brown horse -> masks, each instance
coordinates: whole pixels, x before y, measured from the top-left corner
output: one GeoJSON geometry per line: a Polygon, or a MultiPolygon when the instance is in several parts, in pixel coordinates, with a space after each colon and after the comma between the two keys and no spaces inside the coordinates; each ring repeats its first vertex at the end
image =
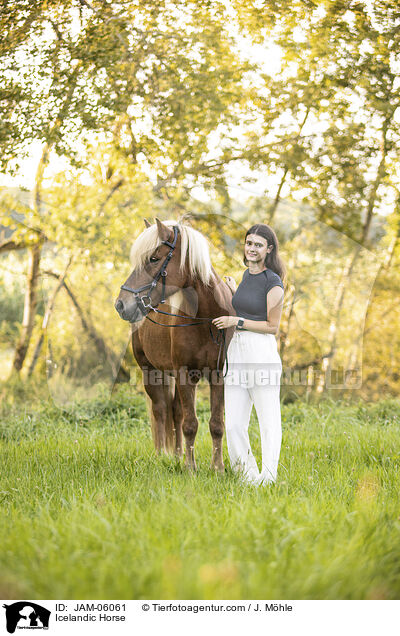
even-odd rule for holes
{"type": "MultiPolygon", "coordinates": [[[[121,318],[136,325],[132,330],[133,353],[143,373],[144,387],[151,401],[151,417],[153,438],[157,451],[173,451],[180,457],[183,451],[182,432],[185,438],[185,465],[195,470],[194,444],[198,426],[195,403],[196,386],[201,377],[206,377],[210,385],[211,414],[209,427],[213,443],[212,468],[223,472],[224,467],[222,454],[224,389],[222,371],[225,354],[217,340],[222,336],[210,321],[220,315],[235,314],[231,303],[232,293],[226,284],[218,276],[211,265],[208,243],[203,235],[189,226],[169,221],[163,223],[156,219],[156,225],[146,224],[147,228],[136,240],[131,250],[132,272],[122,287],[115,306],[121,318]]],[[[225,351],[233,334],[233,327],[225,333],[225,351]]]]}

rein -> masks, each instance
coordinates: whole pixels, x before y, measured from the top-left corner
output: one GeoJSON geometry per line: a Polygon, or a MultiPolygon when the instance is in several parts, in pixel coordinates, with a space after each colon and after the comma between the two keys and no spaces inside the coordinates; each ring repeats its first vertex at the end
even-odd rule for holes
{"type": "Polygon", "coordinates": [[[154,324],[166,327],[176,327],[199,326],[204,323],[208,323],[210,336],[214,344],[219,345],[219,349],[217,361],[217,371],[219,371],[220,358],[222,349],[224,352],[224,362],[226,362],[226,371],[223,377],[227,377],[228,365],[225,335],[225,329],[218,330],[217,339],[213,335],[211,325],[213,318],[205,317],[191,317],[163,311],[158,309],[151,304],[151,294],[156,286],[159,279],[162,277],[162,297],[159,303],[165,303],[165,281],[167,274],[167,267],[176,246],[179,230],[177,226],[173,226],[174,236],[172,243],[165,241],[161,242],[171,248],[160,269],[151,282],[137,289],[133,289],[125,285],[119,287],[123,290],[130,292],[134,294],[137,302],[141,305],[144,310],[143,313],[145,318],[154,324]],[[152,319],[147,315],[149,310],[153,310],[155,313],[182,318],[190,318],[201,322],[186,323],[169,325],[158,322],[152,319]],[[140,292],[149,289],[148,295],[139,296],[140,292]]]}

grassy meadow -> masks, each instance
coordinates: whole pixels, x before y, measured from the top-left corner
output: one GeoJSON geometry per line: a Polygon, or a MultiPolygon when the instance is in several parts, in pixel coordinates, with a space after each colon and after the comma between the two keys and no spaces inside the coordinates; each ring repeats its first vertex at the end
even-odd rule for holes
{"type": "MultiPolygon", "coordinates": [[[[400,599],[400,404],[395,401],[350,405],[328,401],[315,405],[299,402],[283,407],[283,441],[278,482],[264,490],[245,485],[227,468],[225,476],[210,472],[211,440],[208,431],[208,401],[198,400],[200,427],[196,444],[198,472],[190,475],[174,457],[158,457],[153,450],[144,397],[125,385],[110,400],[97,398],[83,409],[79,404],[67,412],[56,408],[53,403],[23,389],[14,403],[6,400],[1,410],[0,559],[0,598],[55,599],[400,599]]],[[[253,414],[251,429],[252,442],[259,459],[258,428],[253,414]]],[[[229,462],[225,445],[224,458],[228,468],[229,462]]]]}

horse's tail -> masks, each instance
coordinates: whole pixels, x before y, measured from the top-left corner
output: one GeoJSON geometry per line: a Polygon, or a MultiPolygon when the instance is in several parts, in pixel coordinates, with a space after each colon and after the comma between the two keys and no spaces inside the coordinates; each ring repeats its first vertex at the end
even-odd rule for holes
{"type": "MultiPolygon", "coordinates": [[[[163,392],[163,399],[165,411],[165,450],[172,453],[175,449],[175,437],[174,414],[173,408],[176,388],[176,382],[174,377],[163,373],[162,384],[159,390],[163,392]]],[[[151,422],[152,435],[155,448],[162,450],[162,442],[159,425],[154,415],[150,398],[147,396],[151,422]]]]}
{"type": "Polygon", "coordinates": [[[167,415],[166,418],[166,448],[168,452],[173,452],[175,445],[175,433],[174,418],[173,405],[175,396],[175,392],[177,391],[175,378],[172,376],[168,376],[168,384],[164,384],[164,391],[167,415]]]}

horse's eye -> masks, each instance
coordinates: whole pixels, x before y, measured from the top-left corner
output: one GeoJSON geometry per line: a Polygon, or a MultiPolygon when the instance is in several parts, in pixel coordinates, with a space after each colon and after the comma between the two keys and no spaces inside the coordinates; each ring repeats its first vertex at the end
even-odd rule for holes
{"type": "Polygon", "coordinates": [[[155,263],[155,262],[159,261],[159,258],[158,258],[154,256],[151,256],[153,257],[149,257],[151,258],[149,259],[151,263],[155,263]]]}

